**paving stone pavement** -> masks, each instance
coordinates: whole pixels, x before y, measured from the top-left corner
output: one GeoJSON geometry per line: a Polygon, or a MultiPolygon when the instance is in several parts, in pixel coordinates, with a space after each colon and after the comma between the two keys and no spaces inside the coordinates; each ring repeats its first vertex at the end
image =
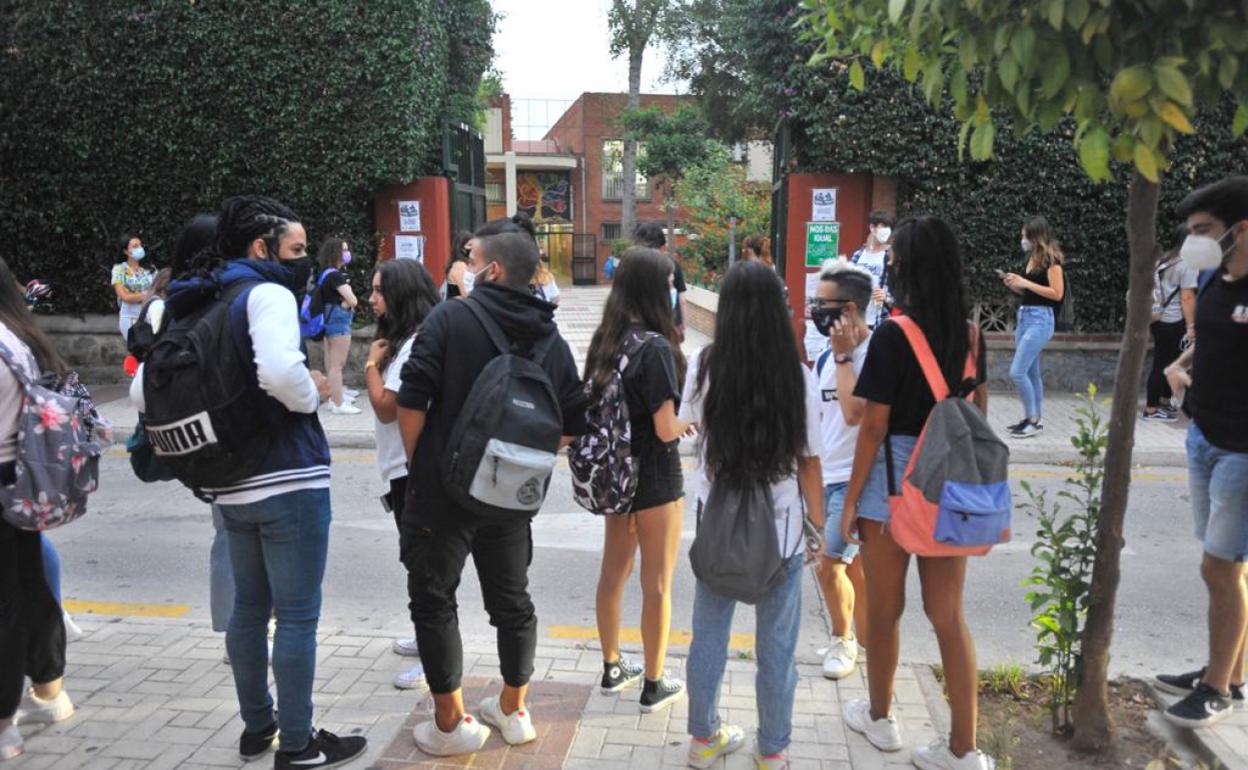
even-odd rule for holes
{"type": "MultiPolygon", "coordinates": [[[[391,637],[358,635],[339,630],[320,630],[313,700],[316,726],[341,734],[367,735],[370,751],[346,767],[376,770],[465,767],[511,770],[653,770],[686,766],[685,702],[657,714],[639,714],[636,688],[606,696],[595,687],[601,670],[600,652],[584,647],[539,642],[530,703],[540,740],[525,747],[506,747],[495,735],[483,751],[469,757],[435,760],[416,751],[410,736],[411,726],[427,718],[431,702],[426,692],[395,690],[390,679],[410,662],[391,653],[391,637]]],[[[242,767],[236,744],[242,729],[229,666],[223,663],[223,637],[206,624],[177,619],[82,615],[77,618],[87,635],[69,646],[66,688],[78,708],[72,719],[50,726],[22,726],[28,753],[3,765],[14,770],[149,770],[242,767]]],[[[794,770],[874,770],[909,765],[908,750],[885,756],[845,728],[840,717],[845,701],[866,695],[862,672],[836,683],[822,678],[818,659],[800,660],[790,756],[794,770]]],[[[896,710],[908,744],[923,745],[936,736],[936,725],[947,725],[928,668],[904,666],[898,673],[896,710]]],[[[723,719],[746,728],[750,745],[717,766],[741,770],[752,767],[755,671],[752,659],[729,660],[720,700],[723,719]]],[[[465,639],[465,690],[470,711],[484,694],[497,691],[500,681],[492,640],[465,639]]],[[[670,657],[671,673],[680,677],[684,659],[670,657]]]]}

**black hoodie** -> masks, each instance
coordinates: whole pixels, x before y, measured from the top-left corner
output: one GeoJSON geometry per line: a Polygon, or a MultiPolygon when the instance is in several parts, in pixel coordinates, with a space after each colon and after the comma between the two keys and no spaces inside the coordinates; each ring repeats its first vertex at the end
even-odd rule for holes
{"type": "MultiPolygon", "coordinates": [[[[396,400],[400,407],[427,411],[426,423],[409,468],[408,500],[414,510],[405,511],[405,519],[459,509],[448,498],[441,483],[441,461],[451,432],[474,382],[489,361],[499,354],[481,324],[462,299],[442,301],[424,321],[414,341],[411,356],[400,371],[402,384],[396,400]]],[[[558,332],[553,316],[555,306],[528,293],[511,289],[496,283],[480,283],[471,296],[482,304],[511,341],[521,347],[558,332]]],[[[541,364],[549,376],[561,405],[564,435],[575,436],[585,432],[585,398],[573,355],[566,341],[558,339],[541,364]]]]}

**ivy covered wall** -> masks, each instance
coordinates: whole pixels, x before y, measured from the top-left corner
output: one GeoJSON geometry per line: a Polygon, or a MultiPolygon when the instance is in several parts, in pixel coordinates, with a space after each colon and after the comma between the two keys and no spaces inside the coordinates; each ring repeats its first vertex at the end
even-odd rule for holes
{"type": "Polygon", "coordinates": [[[115,241],[126,231],[142,236],[154,266],[166,265],[179,227],[196,212],[216,210],[223,197],[257,191],[288,202],[306,223],[313,246],[333,234],[347,237],[365,268],[375,250],[371,205],[377,186],[438,171],[443,119],[471,121],[477,84],[491,60],[494,17],[487,0],[305,0],[277,3],[266,0],[92,0],[0,0],[0,232],[0,253],[23,279],[37,276],[55,283],[54,309],[73,313],[114,309],[106,268],[121,258],[115,241]]]}

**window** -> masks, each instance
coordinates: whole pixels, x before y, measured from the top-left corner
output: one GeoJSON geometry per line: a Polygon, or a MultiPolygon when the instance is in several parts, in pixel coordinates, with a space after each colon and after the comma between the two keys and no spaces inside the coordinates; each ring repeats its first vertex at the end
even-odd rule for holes
{"type": "Polygon", "coordinates": [[[608,244],[613,241],[622,239],[622,225],[618,222],[603,222],[601,225],[601,232],[600,237],[601,241],[608,244]]]}
{"type": "Polygon", "coordinates": [[[505,203],[505,183],[501,182],[486,182],[486,198],[488,203],[505,203]]]}
{"type": "MultiPolygon", "coordinates": [[[[603,140],[602,176],[602,199],[607,200],[622,200],[624,188],[623,169],[623,156],[624,144],[622,140],[603,140]]],[[[636,175],[636,199],[649,201],[651,197],[648,181],[645,176],[638,171],[636,175]]],[[[638,157],[644,156],[645,148],[644,144],[638,144],[638,157]]]]}

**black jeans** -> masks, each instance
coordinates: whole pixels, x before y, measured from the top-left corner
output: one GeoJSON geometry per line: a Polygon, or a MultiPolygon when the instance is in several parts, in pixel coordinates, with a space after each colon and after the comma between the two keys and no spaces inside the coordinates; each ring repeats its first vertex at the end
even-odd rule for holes
{"type": "Polygon", "coordinates": [[[44,574],[40,534],[17,529],[0,520],[0,720],[12,717],[20,704],[26,675],[36,684],[44,684],[63,677],[65,666],[66,637],[61,609],[52,593],[44,574]]]}
{"type": "Polygon", "coordinates": [[[456,594],[468,554],[472,555],[490,622],[496,629],[501,673],[506,684],[513,687],[525,686],[533,674],[538,622],[528,588],[527,570],[532,558],[531,518],[523,513],[509,519],[485,520],[451,506],[449,510],[431,516],[405,517],[400,554],[408,572],[409,607],[429,688],[435,694],[448,694],[460,688],[463,674],[463,647],[458,625],[456,594]]]}
{"type": "Polygon", "coordinates": [[[1173,395],[1164,375],[1164,369],[1178,358],[1181,352],[1181,341],[1186,332],[1186,324],[1182,321],[1169,323],[1153,322],[1150,328],[1154,344],[1152,367],[1148,376],[1146,390],[1146,404],[1150,409],[1163,405],[1163,400],[1167,400],[1173,395]]]}

